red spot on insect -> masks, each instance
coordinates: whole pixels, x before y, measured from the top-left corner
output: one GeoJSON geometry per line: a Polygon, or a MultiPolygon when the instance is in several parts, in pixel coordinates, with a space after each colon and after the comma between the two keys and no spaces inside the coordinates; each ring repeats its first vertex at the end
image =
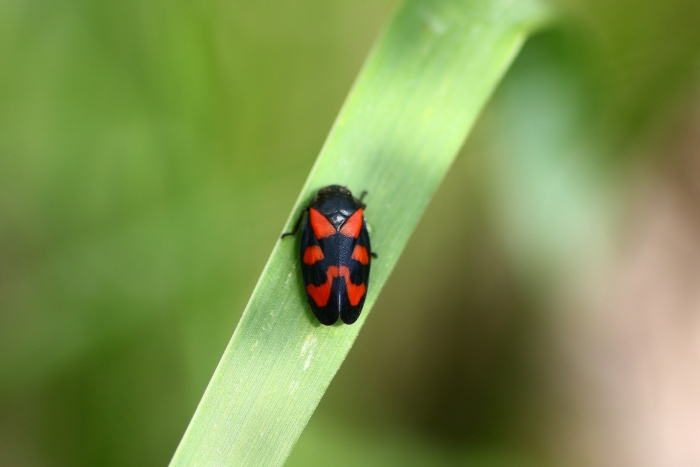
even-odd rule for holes
{"type": "Polygon", "coordinates": [[[327,278],[326,282],[318,286],[311,284],[307,285],[306,289],[308,294],[312,297],[317,306],[324,307],[327,305],[331,291],[333,279],[338,276],[338,268],[335,266],[329,266],[327,273],[327,278]]]}
{"type": "Polygon", "coordinates": [[[328,237],[337,233],[336,229],[330,221],[318,211],[310,207],[309,212],[310,223],[317,239],[328,237]]]}
{"type": "Polygon", "coordinates": [[[323,260],[324,256],[322,249],[317,245],[313,245],[306,248],[304,252],[303,258],[303,262],[308,265],[312,265],[318,261],[323,260]]]}
{"type": "Polygon", "coordinates": [[[348,266],[341,266],[339,271],[341,276],[345,279],[348,297],[349,301],[352,306],[357,306],[364,295],[366,291],[366,287],[364,283],[357,285],[353,284],[350,279],[350,272],[348,266]]]}
{"type": "Polygon", "coordinates": [[[353,215],[348,218],[341,228],[340,233],[346,236],[354,238],[358,238],[362,226],[363,218],[363,211],[360,207],[353,215]]]}
{"type": "Polygon", "coordinates": [[[364,246],[360,245],[356,245],[353,251],[351,258],[358,261],[363,265],[369,264],[369,256],[367,250],[364,246]]]}
{"type": "Polygon", "coordinates": [[[352,283],[350,279],[350,272],[348,266],[342,266],[339,268],[335,266],[329,266],[327,270],[327,278],[326,282],[318,286],[311,284],[307,285],[306,289],[308,293],[312,298],[318,307],[325,307],[328,303],[332,287],[333,280],[339,276],[344,278],[346,286],[348,298],[350,302],[351,306],[357,306],[367,291],[365,283],[357,285],[352,283]]]}

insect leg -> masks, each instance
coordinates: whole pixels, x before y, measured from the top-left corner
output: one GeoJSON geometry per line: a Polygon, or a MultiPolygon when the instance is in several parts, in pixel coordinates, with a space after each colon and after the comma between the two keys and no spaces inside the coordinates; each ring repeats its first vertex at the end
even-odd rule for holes
{"type": "Polygon", "coordinates": [[[287,236],[292,236],[296,235],[298,231],[305,213],[309,210],[308,206],[301,211],[301,212],[298,218],[292,231],[291,232],[283,233],[280,238],[283,239],[287,236]]]}

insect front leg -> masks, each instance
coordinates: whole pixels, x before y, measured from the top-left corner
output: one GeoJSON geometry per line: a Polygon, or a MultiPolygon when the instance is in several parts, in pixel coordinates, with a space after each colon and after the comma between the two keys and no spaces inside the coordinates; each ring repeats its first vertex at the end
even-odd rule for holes
{"type": "Polygon", "coordinates": [[[300,227],[303,218],[305,213],[308,212],[309,208],[305,207],[301,212],[298,218],[292,231],[291,232],[283,233],[280,238],[283,239],[287,236],[292,236],[296,235],[300,227]]]}

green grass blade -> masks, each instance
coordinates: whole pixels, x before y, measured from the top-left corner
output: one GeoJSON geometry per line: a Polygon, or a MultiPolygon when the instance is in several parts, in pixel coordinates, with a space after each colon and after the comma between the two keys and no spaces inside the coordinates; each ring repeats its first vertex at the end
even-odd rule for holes
{"type": "Polygon", "coordinates": [[[288,221],[289,227],[316,190],[330,184],[343,184],[356,193],[368,190],[366,216],[371,228],[373,248],[380,256],[374,261],[368,296],[362,316],[355,325],[320,326],[306,304],[297,258],[298,241],[289,238],[277,244],[229,344],[172,461],[170,466],[237,466],[282,465],[349,350],[422,213],[461,146],[476,117],[530,31],[543,22],[547,12],[533,0],[415,0],[404,3],[372,53],[337,120],[288,221]]]}

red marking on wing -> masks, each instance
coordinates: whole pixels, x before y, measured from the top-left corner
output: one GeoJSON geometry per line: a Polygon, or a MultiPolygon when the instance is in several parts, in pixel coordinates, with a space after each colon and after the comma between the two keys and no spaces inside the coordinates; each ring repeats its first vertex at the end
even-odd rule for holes
{"type": "Polygon", "coordinates": [[[363,211],[361,207],[350,217],[346,221],[340,229],[340,233],[346,236],[354,238],[358,238],[362,226],[363,220],[363,211]]]}
{"type": "Polygon", "coordinates": [[[360,245],[356,245],[353,251],[351,258],[356,260],[360,262],[361,264],[365,265],[369,264],[369,256],[367,250],[364,246],[360,245]]]}
{"type": "Polygon", "coordinates": [[[322,249],[317,245],[313,245],[306,248],[304,252],[303,258],[303,262],[308,265],[312,265],[318,261],[323,260],[324,256],[322,249]]]}
{"type": "Polygon", "coordinates": [[[306,289],[308,293],[312,298],[318,307],[325,307],[328,303],[332,287],[333,280],[337,277],[343,277],[345,281],[349,301],[352,306],[357,306],[366,292],[366,284],[355,285],[350,281],[350,272],[348,266],[342,266],[339,268],[335,266],[329,266],[327,272],[327,278],[326,282],[318,286],[311,284],[307,285],[306,289]]]}
{"type": "Polygon", "coordinates": [[[330,221],[318,211],[312,208],[309,211],[309,216],[311,225],[315,235],[317,239],[328,237],[337,233],[336,229],[330,221]]]}
{"type": "Polygon", "coordinates": [[[335,266],[329,266],[327,273],[327,281],[319,286],[315,286],[312,284],[307,285],[306,289],[308,293],[319,307],[325,307],[327,304],[330,297],[333,279],[338,276],[338,268],[335,266]]]}
{"type": "Polygon", "coordinates": [[[340,266],[340,277],[344,277],[346,285],[348,297],[349,301],[352,306],[357,306],[364,295],[366,291],[366,287],[364,283],[357,285],[353,284],[350,279],[350,272],[348,266],[340,266]]]}

